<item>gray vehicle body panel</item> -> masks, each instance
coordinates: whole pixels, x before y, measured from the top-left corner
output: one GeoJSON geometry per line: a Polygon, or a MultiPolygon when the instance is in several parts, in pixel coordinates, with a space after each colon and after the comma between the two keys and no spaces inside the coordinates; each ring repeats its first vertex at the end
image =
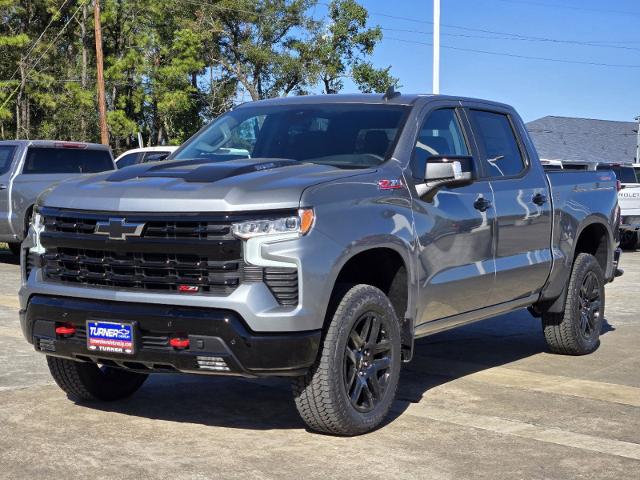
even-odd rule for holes
{"type": "MultiPolygon", "coordinates": [[[[13,141],[1,141],[0,145],[16,146],[11,166],[5,174],[0,175],[0,235],[0,241],[12,243],[23,242],[26,230],[27,215],[40,195],[60,182],[76,177],[83,176],[82,174],[21,174],[29,147],[55,147],[58,142],[45,140],[17,140],[13,141]]],[[[101,150],[110,151],[109,147],[97,144],[83,144],[87,150],[101,150]]]]}
{"type": "MultiPolygon", "coordinates": [[[[298,266],[300,303],[295,307],[281,307],[262,283],[242,285],[228,296],[190,296],[74,286],[44,281],[37,268],[24,280],[20,295],[22,309],[26,308],[31,295],[40,294],[152,304],[161,304],[228,309],[238,312],[254,332],[289,332],[321,329],[335,282],[345,264],[357,254],[377,247],[397,251],[407,268],[409,293],[405,319],[415,326],[416,337],[520,307],[561,297],[570,273],[576,241],[580,233],[594,221],[605,226],[610,247],[606,267],[607,278],[612,280],[617,202],[614,179],[605,172],[545,173],[519,116],[510,106],[459,97],[402,95],[389,101],[412,106],[390,159],[378,167],[359,170],[345,170],[313,164],[281,165],[240,173],[234,170],[277,162],[260,159],[234,160],[200,170],[209,180],[187,182],[186,177],[203,166],[171,160],[65,182],[41,198],[44,205],[51,207],[113,212],[125,217],[127,213],[250,212],[314,207],[316,220],[310,232],[301,238],[264,244],[261,249],[262,259],[298,266]],[[520,177],[496,182],[484,179],[463,187],[441,188],[431,202],[418,196],[410,161],[421,122],[432,110],[444,107],[457,108],[465,130],[473,131],[464,109],[484,107],[511,115],[526,154],[528,168],[520,177]],[[472,205],[479,194],[491,198],[496,209],[483,217],[472,205]],[[378,181],[403,179],[404,189],[380,190],[378,181]],[[530,197],[543,192],[549,199],[545,206],[532,206],[530,197]]],[[[266,100],[260,104],[310,104],[326,102],[386,103],[380,96],[330,96],[266,100]]],[[[473,136],[467,139],[474,157],[481,154],[473,136]]]]}

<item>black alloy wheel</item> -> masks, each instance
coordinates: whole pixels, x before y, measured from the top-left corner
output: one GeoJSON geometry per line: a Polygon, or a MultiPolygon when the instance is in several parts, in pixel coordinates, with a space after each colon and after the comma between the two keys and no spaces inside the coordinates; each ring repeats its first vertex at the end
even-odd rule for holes
{"type": "Polygon", "coordinates": [[[594,271],[589,271],[585,276],[580,289],[579,294],[580,324],[580,331],[583,336],[588,339],[592,337],[596,328],[600,328],[601,302],[600,289],[601,291],[600,283],[594,271]]]}
{"type": "Polygon", "coordinates": [[[391,345],[388,335],[388,328],[385,324],[385,319],[377,316],[375,312],[367,312],[358,319],[351,330],[345,350],[344,361],[344,381],[345,389],[355,409],[364,413],[372,411],[384,396],[388,386],[393,356],[391,345]]]}

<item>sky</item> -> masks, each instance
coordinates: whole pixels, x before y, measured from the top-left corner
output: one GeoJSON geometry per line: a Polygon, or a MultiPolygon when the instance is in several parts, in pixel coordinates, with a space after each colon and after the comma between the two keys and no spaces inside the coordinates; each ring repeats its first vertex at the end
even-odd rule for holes
{"type": "MultiPolygon", "coordinates": [[[[631,121],[640,114],[640,0],[441,0],[441,46],[514,55],[607,65],[592,65],[520,58],[445,48],[441,50],[441,93],[490,99],[514,105],[526,122],[548,115],[631,121]],[[528,41],[522,37],[540,37],[547,41],[528,41]]],[[[376,66],[391,66],[393,75],[400,77],[401,93],[432,93],[432,32],[433,8],[432,0],[359,0],[370,12],[370,24],[383,27],[384,38],[374,52],[372,60],[376,66]]],[[[346,91],[355,91],[354,85],[347,85],[346,91]]]]}

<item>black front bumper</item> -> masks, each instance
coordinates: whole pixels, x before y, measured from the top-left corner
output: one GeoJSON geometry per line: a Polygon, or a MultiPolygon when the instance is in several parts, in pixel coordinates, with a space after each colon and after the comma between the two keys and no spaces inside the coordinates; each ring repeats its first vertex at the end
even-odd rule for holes
{"type": "Polygon", "coordinates": [[[295,376],[303,374],[314,363],[320,342],[321,331],[258,334],[250,331],[237,313],[227,310],[182,307],[162,305],[102,301],[40,295],[30,297],[27,310],[20,313],[22,332],[38,351],[51,355],[145,372],[175,372],[256,376],[295,376]],[[86,320],[99,320],[132,323],[135,334],[135,353],[130,355],[91,351],[86,347],[86,320]],[[76,333],[68,338],[55,334],[55,327],[68,323],[76,328],[76,333]],[[168,344],[171,337],[189,338],[189,348],[180,350],[168,344]]]}

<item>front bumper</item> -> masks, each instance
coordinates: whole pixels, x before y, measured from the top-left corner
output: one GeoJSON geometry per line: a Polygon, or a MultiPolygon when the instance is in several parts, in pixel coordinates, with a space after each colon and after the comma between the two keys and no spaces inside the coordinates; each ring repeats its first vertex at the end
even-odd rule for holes
{"type": "Polygon", "coordinates": [[[21,327],[26,338],[37,350],[50,355],[81,361],[86,361],[144,372],[173,372],[238,375],[250,377],[265,376],[297,376],[305,373],[314,362],[318,351],[321,334],[320,330],[297,332],[258,334],[248,329],[242,317],[231,310],[88,300],[57,296],[35,295],[30,298],[27,308],[20,312],[21,327]],[[136,339],[134,355],[128,355],[91,351],[86,347],[86,320],[101,320],[132,323],[136,339]],[[167,343],[171,336],[189,337],[190,346],[183,350],[174,349],[167,343]],[[63,323],[74,325],[77,329],[75,336],[65,337],[55,334],[55,328],[63,323]],[[212,363],[220,367],[215,370],[211,368],[212,363]]]}

